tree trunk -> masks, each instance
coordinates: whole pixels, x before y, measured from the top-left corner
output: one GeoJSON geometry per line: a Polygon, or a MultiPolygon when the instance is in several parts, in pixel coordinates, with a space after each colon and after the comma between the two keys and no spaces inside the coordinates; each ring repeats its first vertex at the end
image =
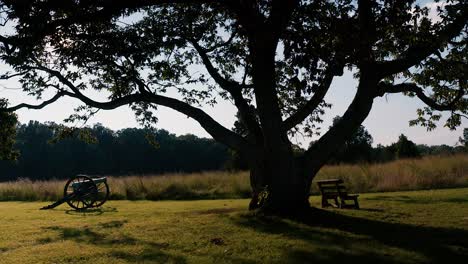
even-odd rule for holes
{"type": "Polygon", "coordinates": [[[277,214],[288,214],[308,207],[308,192],[303,170],[297,166],[293,153],[292,147],[287,134],[283,127],[282,115],[277,95],[276,84],[275,54],[277,46],[277,42],[268,28],[260,28],[256,33],[249,37],[252,63],[252,80],[254,84],[254,88],[257,111],[262,131],[262,142],[256,142],[262,155],[256,155],[255,161],[251,166],[251,176],[254,181],[252,184],[254,192],[251,207],[261,206],[262,210],[277,214]]]}
{"type": "Polygon", "coordinates": [[[281,156],[263,155],[259,155],[250,165],[250,176],[252,191],[252,198],[249,207],[250,210],[259,209],[268,213],[277,214],[294,214],[302,211],[310,206],[308,200],[309,193],[306,175],[294,160],[293,154],[285,153],[281,156]]]}
{"type": "Polygon", "coordinates": [[[270,185],[269,184],[269,176],[266,172],[265,162],[262,155],[250,155],[249,159],[250,175],[250,183],[252,190],[252,196],[251,200],[249,204],[249,210],[253,210],[258,209],[262,207],[264,202],[262,198],[263,192],[266,191],[266,186],[270,185]]]}
{"type": "MultiPolygon", "coordinates": [[[[309,208],[309,194],[312,181],[320,169],[326,162],[331,154],[340,146],[342,145],[364,120],[369,113],[372,105],[373,97],[368,93],[370,85],[361,83],[362,88],[358,93],[355,99],[341,121],[327,132],[315,146],[307,151],[306,155],[298,159],[294,158],[290,143],[285,136],[281,137],[275,141],[272,140],[263,145],[262,163],[256,163],[251,166],[255,189],[253,203],[258,198],[258,190],[266,187],[268,194],[267,198],[262,205],[262,210],[270,213],[282,215],[297,215],[309,208]],[[255,164],[262,164],[261,168],[255,164]]],[[[268,130],[264,130],[265,138],[270,139],[274,138],[268,130]]]]}

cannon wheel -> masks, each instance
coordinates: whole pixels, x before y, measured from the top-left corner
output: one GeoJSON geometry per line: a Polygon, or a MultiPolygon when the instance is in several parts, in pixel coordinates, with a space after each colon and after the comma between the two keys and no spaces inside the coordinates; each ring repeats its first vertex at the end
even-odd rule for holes
{"type": "Polygon", "coordinates": [[[68,180],[65,186],[64,191],[64,197],[70,196],[70,200],[67,200],[67,204],[71,207],[77,210],[81,210],[86,209],[92,207],[96,200],[97,196],[98,190],[96,185],[90,177],[79,175],[68,180]]]}
{"type": "Polygon", "coordinates": [[[109,192],[109,187],[106,180],[102,182],[96,183],[97,189],[97,193],[95,201],[93,205],[91,206],[95,207],[99,207],[103,205],[107,200],[109,198],[110,190],[109,192]]]}

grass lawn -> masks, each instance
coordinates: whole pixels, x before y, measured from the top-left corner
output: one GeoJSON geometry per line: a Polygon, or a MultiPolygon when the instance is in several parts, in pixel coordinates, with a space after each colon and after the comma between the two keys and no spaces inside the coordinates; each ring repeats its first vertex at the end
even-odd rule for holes
{"type": "MultiPolygon", "coordinates": [[[[468,188],[427,191],[366,194],[360,197],[361,210],[315,209],[301,221],[254,217],[246,211],[248,200],[166,201],[162,202],[140,201],[110,201],[101,209],[83,213],[71,211],[66,204],[50,211],[38,211],[47,203],[29,202],[0,202],[0,263],[338,263],[468,263],[468,188]]],[[[319,206],[319,197],[311,197],[312,205],[319,206]]]]}

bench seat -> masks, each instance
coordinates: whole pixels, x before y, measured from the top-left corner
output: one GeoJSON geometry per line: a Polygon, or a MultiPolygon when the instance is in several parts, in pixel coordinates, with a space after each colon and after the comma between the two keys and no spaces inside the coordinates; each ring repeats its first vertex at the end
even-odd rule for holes
{"type": "Polygon", "coordinates": [[[349,194],[346,190],[343,180],[339,179],[328,179],[326,180],[321,180],[317,182],[318,187],[322,195],[322,208],[328,207],[333,206],[331,207],[344,208],[352,208],[359,209],[359,205],[358,200],[359,194],[349,194]],[[346,201],[352,201],[352,204],[348,202],[346,201]],[[334,203],[330,203],[331,199],[334,203]]]}

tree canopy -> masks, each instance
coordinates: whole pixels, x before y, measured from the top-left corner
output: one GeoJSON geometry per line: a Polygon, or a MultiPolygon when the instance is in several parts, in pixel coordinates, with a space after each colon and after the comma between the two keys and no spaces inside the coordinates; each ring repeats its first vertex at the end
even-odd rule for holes
{"type": "Polygon", "coordinates": [[[371,110],[375,98],[393,93],[400,93],[420,99],[426,106],[418,110],[416,118],[409,123],[433,129],[441,117],[440,110],[449,112],[444,125],[453,130],[468,113],[467,84],[467,31],[468,3],[463,0],[447,0],[438,10],[437,18],[430,17],[428,8],[417,5],[415,1],[332,0],[328,1],[298,0],[136,0],[129,2],[75,0],[71,1],[42,0],[22,1],[2,0],[1,5],[3,24],[12,28],[13,33],[0,36],[0,57],[14,70],[2,74],[1,79],[18,78],[25,92],[44,101],[36,105],[22,104],[3,109],[10,112],[22,108],[39,109],[64,97],[77,98],[84,103],[68,121],[86,120],[100,109],[108,110],[129,104],[142,124],[152,126],[157,120],[154,114],[158,106],[169,107],[194,119],[216,140],[237,151],[250,162],[253,189],[270,188],[268,207],[282,210],[307,205],[308,187],[317,172],[330,157],[359,127],[371,110]],[[330,106],[324,99],[334,78],[343,74],[346,69],[353,70],[359,82],[355,97],[339,122],[325,133],[320,133],[321,117],[330,106]],[[201,106],[214,104],[219,100],[229,100],[236,106],[248,133],[242,136],[223,126],[207,114],[201,106]],[[323,136],[299,157],[294,155],[293,146],[287,137],[295,133],[323,136]],[[102,96],[94,97],[90,91],[99,92],[102,96]]]}

